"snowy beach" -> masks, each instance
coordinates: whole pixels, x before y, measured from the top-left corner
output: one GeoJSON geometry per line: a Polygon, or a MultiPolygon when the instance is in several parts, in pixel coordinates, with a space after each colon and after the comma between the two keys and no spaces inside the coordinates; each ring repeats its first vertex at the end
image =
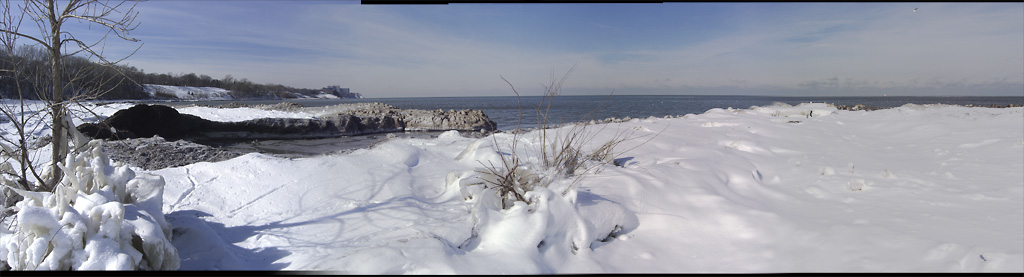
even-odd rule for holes
{"type": "Polygon", "coordinates": [[[0,277],[28,271],[247,271],[251,273],[389,275],[796,273],[1024,273],[1024,23],[1024,3],[551,3],[410,5],[395,1],[250,1],[0,0],[0,179],[0,277]]]}
{"type": "MultiPolygon", "coordinates": [[[[519,138],[517,156],[534,163],[538,161],[538,130],[523,134],[499,133],[483,138],[468,138],[450,130],[435,138],[395,138],[353,152],[289,158],[253,153],[220,162],[206,162],[152,171],[132,167],[134,171],[164,177],[162,211],[171,227],[182,270],[304,270],[364,274],[449,274],[797,272],[1024,272],[1024,108],[986,108],[940,105],[912,105],[872,111],[844,111],[823,103],[792,105],[784,104],[743,109],[717,109],[676,118],[650,118],[587,126],[591,138],[583,149],[593,149],[618,136],[634,138],[621,143],[614,161],[587,161],[592,166],[566,194],[561,193],[576,177],[560,179],[529,194],[532,204],[520,203],[502,210],[479,184],[486,164],[500,163],[515,138],[519,138]]],[[[212,120],[243,120],[262,116],[306,118],[316,115],[244,108],[218,109],[195,107],[178,110],[212,120]]],[[[114,104],[95,108],[102,117],[131,104],[114,104]]],[[[6,218],[1,231],[9,233],[14,219],[6,218]]],[[[547,132],[562,136],[571,130],[569,126],[547,132]]],[[[10,122],[2,122],[4,136],[12,135],[10,122]]],[[[44,136],[48,130],[41,128],[35,135],[44,136]]]]}

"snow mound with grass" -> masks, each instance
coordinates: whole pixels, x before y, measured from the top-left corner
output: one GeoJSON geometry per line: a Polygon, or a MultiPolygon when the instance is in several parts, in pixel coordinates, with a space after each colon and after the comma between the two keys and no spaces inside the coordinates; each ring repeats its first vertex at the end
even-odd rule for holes
{"type": "Polygon", "coordinates": [[[17,212],[11,227],[0,229],[0,256],[15,270],[177,270],[180,262],[177,251],[171,243],[171,229],[162,212],[164,180],[159,176],[148,174],[137,175],[125,165],[114,166],[102,151],[101,140],[93,140],[84,145],[86,149],[77,154],[69,155],[62,166],[65,176],[53,193],[16,190],[24,199],[16,204],[17,212]]]}

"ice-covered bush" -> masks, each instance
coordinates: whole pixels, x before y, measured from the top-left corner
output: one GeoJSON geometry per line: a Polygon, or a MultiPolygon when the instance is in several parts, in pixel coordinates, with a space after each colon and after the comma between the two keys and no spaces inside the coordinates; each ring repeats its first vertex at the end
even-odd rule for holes
{"type": "Polygon", "coordinates": [[[171,227],[164,219],[162,204],[164,181],[162,177],[148,174],[137,175],[125,165],[111,166],[111,160],[103,153],[101,139],[87,142],[77,141],[79,151],[68,155],[61,166],[65,176],[53,192],[31,192],[8,187],[25,198],[16,204],[17,213],[0,230],[0,259],[16,270],[176,270],[180,263],[177,251],[171,243],[171,227]]]}

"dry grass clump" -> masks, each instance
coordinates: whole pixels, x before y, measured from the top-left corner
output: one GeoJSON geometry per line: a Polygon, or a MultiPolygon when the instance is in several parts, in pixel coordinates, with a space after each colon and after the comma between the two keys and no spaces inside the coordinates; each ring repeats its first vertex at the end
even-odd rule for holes
{"type": "Polygon", "coordinates": [[[610,139],[592,148],[588,148],[599,133],[610,125],[604,123],[597,128],[587,120],[576,123],[568,128],[553,128],[548,116],[553,99],[558,95],[563,84],[575,67],[556,81],[553,75],[550,83],[546,86],[542,101],[533,108],[538,115],[537,132],[527,133],[520,130],[523,109],[520,94],[510,82],[502,77],[516,95],[519,106],[519,121],[510,144],[503,150],[496,138],[492,136],[497,151],[501,157],[500,165],[488,162],[481,171],[483,181],[491,187],[495,188],[502,200],[502,208],[507,208],[517,201],[530,202],[524,194],[541,186],[559,190],[563,196],[573,190],[585,174],[600,165],[610,163],[622,153],[617,148],[623,142],[637,138],[631,132],[619,131],[610,139]],[[523,135],[535,134],[539,144],[531,148],[523,145],[523,135]],[[572,178],[570,182],[560,182],[563,187],[557,188],[549,187],[553,182],[572,178]],[[540,160],[524,160],[524,157],[535,157],[540,160]]]}

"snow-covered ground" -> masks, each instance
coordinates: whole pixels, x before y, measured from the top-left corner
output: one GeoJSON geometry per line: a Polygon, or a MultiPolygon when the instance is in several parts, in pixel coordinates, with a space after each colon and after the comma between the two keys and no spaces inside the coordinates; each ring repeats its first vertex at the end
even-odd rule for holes
{"type": "MultiPolygon", "coordinates": [[[[591,126],[593,148],[621,133],[638,138],[621,143],[618,165],[601,164],[581,179],[575,192],[563,195],[543,188],[530,195],[535,203],[499,210],[474,185],[485,163],[499,161],[495,145],[507,153],[512,134],[475,139],[448,132],[435,139],[400,138],[349,153],[299,158],[282,158],[254,153],[218,163],[202,163],[153,171],[133,170],[164,176],[163,211],[172,228],[182,270],[318,270],[349,273],[452,273],[463,274],[625,272],[974,272],[983,271],[1024,272],[1024,108],[971,108],[941,105],[912,105],[877,111],[840,111],[821,103],[718,110],[677,118],[654,118],[591,126]]],[[[522,135],[518,153],[526,160],[536,160],[537,132],[522,135]]],[[[188,112],[205,118],[205,109],[188,112]]]]}

